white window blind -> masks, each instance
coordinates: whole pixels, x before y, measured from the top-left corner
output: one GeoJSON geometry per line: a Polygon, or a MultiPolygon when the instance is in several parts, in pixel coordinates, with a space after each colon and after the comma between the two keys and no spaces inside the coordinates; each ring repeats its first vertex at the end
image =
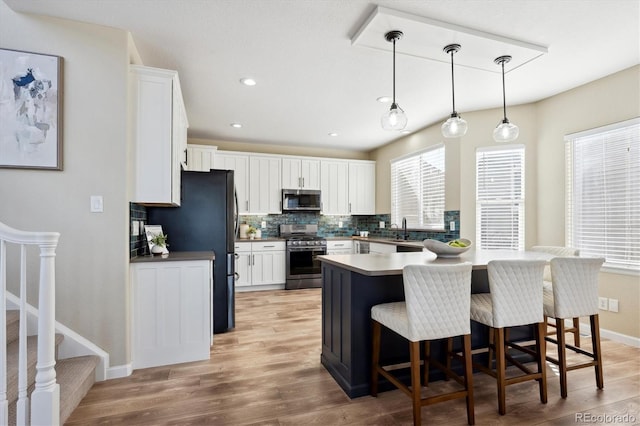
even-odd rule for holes
{"type": "Polygon", "coordinates": [[[581,256],[601,256],[606,258],[605,266],[640,271],[640,118],[635,119],[566,136],[567,208],[567,245],[580,249],[581,256]]]}
{"type": "Polygon", "coordinates": [[[481,249],[505,249],[524,250],[524,147],[520,145],[510,145],[508,146],[481,148],[476,151],[476,244],[481,249]]]}
{"type": "Polygon", "coordinates": [[[413,229],[444,229],[445,187],[445,149],[442,143],[429,149],[400,158],[391,161],[391,222],[400,226],[403,218],[407,219],[407,227],[413,229]]]}

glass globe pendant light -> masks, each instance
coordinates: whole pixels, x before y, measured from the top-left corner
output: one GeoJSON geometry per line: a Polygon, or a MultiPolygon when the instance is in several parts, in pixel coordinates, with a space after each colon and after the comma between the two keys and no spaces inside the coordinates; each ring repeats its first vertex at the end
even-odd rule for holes
{"type": "Polygon", "coordinates": [[[519,134],[519,127],[509,121],[506,115],[505,79],[504,64],[509,62],[513,57],[506,55],[505,56],[501,56],[495,59],[494,62],[502,66],[502,76],[503,98],[503,109],[504,117],[503,119],[494,130],[493,137],[496,142],[511,142],[517,139],[519,134]]]}
{"type": "Polygon", "coordinates": [[[455,99],[454,76],[454,70],[453,55],[460,50],[461,46],[458,44],[451,44],[444,47],[444,52],[451,55],[451,64],[452,86],[452,113],[449,118],[441,127],[442,135],[447,138],[454,138],[463,136],[467,133],[468,126],[466,121],[462,119],[455,109],[455,99]]]}
{"type": "Polygon", "coordinates": [[[385,39],[389,42],[393,42],[393,97],[391,106],[388,112],[383,115],[381,119],[381,123],[384,130],[393,130],[402,131],[406,126],[407,122],[407,118],[404,112],[396,102],[395,95],[395,49],[396,41],[400,39],[403,35],[402,31],[395,30],[385,33],[385,39]]]}

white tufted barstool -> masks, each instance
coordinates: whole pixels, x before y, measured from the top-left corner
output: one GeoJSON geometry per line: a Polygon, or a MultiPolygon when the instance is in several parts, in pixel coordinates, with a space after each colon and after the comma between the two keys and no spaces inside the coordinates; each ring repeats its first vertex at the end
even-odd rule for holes
{"type": "Polygon", "coordinates": [[[380,374],[412,398],[414,426],[421,424],[421,407],[426,405],[458,398],[466,398],[467,418],[469,425],[474,424],[474,412],[471,357],[470,315],[471,271],[472,267],[469,262],[455,265],[406,265],[403,270],[405,302],[388,303],[372,306],[371,313],[373,333],[371,396],[377,396],[378,378],[380,374]],[[411,389],[402,383],[383,366],[379,365],[382,325],[407,339],[410,345],[411,389]],[[463,335],[463,354],[464,376],[461,377],[438,362],[429,358],[426,341],[446,338],[463,335]],[[421,399],[420,352],[420,341],[425,341],[424,380],[428,381],[428,371],[431,364],[439,368],[463,386],[462,390],[421,399]]]}
{"type": "MultiPolygon", "coordinates": [[[[556,246],[533,246],[530,251],[535,251],[547,253],[560,257],[575,257],[579,256],[579,249],[570,247],[556,246]]],[[[579,317],[572,318],[573,327],[565,328],[565,333],[573,333],[574,344],[576,347],[580,347],[580,332],[579,325],[580,327],[579,317]]],[[[546,265],[544,272],[544,288],[552,289],[552,280],[550,266],[546,265]]],[[[555,322],[547,320],[546,315],[545,316],[545,321],[548,327],[552,327],[552,329],[547,328],[546,333],[547,336],[556,334],[556,327],[555,322]]]]}
{"type": "Polygon", "coordinates": [[[596,382],[598,389],[603,389],[603,374],[599,330],[598,299],[598,273],[605,259],[601,258],[590,258],[559,257],[551,259],[551,271],[553,286],[549,288],[544,288],[544,312],[547,317],[556,318],[556,339],[546,338],[550,341],[557,344],[558,359],[547,356],[547,360],[559,366],[561,394],[562,398],[567,398],[567,371],[591,366],[595,367],[596,382]],[[585,351],[581,348],[566,344],[565,339],[564,319],[580,317],[589,316],[590,320],[592,352],[585,351]],[[567,366],[566,348],[591,358],[590,362],[567,366]]]}
{"type": "Polygon", "coordinates": [[[497,379],[498,395],[498,410],[501,415],[506,414],[506,386],[528,380],[537,380],[539,384],[540,399],[543,404],[547,402],[546,372],[545,365],[545,326],[543,312],[543,272],[546,262],[538,260],[503,260],[489,262],[487,268],[490,292],[471,295],[471,319],[490,327],[489,352],[489,366],[473,363],[475,367],[497,379]],[[536,324],[535,333],[536,344],[535,351],[520,346],[505,339],[505,328],[530,324],[536,324]],[[506,353],[506,345],[535,356],[538,372],[533,371],[506,353]],[[506,359],[525,373],[516,377],[506,377],[506,359]],[[491,369],[493,352],[495,352],[495,370],[491,369]]]}

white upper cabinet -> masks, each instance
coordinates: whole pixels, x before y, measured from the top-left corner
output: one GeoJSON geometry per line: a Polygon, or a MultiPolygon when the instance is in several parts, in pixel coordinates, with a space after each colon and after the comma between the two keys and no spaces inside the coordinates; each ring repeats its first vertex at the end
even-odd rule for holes
{"type": "Polygon", "coordinates": [[[214,146],[189,144],[187,147],[186,163],[184,165],[184,169],[190,171],[209,171],[215,168],[215,155],[218,148],[214,146]]]}
{"type": "Polygon", "coordinates": [[[262,156],[250,155],[250,168],[249,177],[250,181],[249,190],[249,212],[252,214],[274,214],[281,213],[281,189],[282,187],[280,178],[281,172],[281,158],[272,156],[262,156]]]}
{"type": "Polygon", "coordinates": [[[218,151],[215,156],[214,163],[215,169],[226,170],[234,170],[234,182],[236,190],[238,205],[238,214],[247,214],[249,211],[249,156],[245,154],[225,153],[218,151]]]}
{"type": "Polygon", "coordinates": [[[320,160],[314,159],[287,157],[282,157],[282,188],[287,189],[321,189],[320,172],[320,160]]]}
{"type": "Polygon", "coordinates": [[[185,160],[188,124],[177,72],[135,65],[130,65],[130,98],[133,114],[132,126],[134,145],[134,173],[135,179],[133,195],[133,201],[141,204],[160,205],[180,205],[180,179],[181,165],[185,160]]]}
{"type": "Polygon", "coordinates": [[[351,161],[349,164],[349,213],[353,215],[368,215],[375,214],[375,162],[371,161],[351,161]]]}
{"type": "Polygon", "coordinates": [[[322,213],[329,215],[349,215],[349,193],[348,189],[349,173],[349,164],[347,161],[335,160],[321,160],[321,191],[322,213]]]}

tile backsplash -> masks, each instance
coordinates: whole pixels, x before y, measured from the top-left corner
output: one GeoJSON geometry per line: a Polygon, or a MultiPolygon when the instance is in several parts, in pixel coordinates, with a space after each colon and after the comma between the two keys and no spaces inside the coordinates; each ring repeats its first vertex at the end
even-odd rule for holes
{"type": "MultiPolygon", "coordinates": [[[[320,236],[335,237],[357,235],[359,231],[368,231],[370,237],[393,238],[397,235],[402,235],[402,230],[391,226],[389,214],[358,216],[329,216],[312,213],[295,212],[271,215],[240,215],[239,221],[261,229],[262,238],[279,237],[279,224],[317,224],[320,236]],[[385,228],[379,228],[380,222],[385,222],[385,228]],[[266,228],[260,228],[263,220],[266,224],[266,228]]],[[[130,203],[130,258],[148,255],[148,248],[144,231],[144,226],[147,222],[147,212],[146,207],[135,203],[130,203]],[[134,221],[138,222],[139,230],[139,235],[134,235],[134,221]]],[[[429,238],[445,241],[460,238],[460,211],[445,211],[445,224],[446,230],[440,231],[418,231],[412,230],[408,232],[410,240],[421,240],[429,238]],[[455,231],[449,231],[450,222],[455,222],[455,231]]]]}

